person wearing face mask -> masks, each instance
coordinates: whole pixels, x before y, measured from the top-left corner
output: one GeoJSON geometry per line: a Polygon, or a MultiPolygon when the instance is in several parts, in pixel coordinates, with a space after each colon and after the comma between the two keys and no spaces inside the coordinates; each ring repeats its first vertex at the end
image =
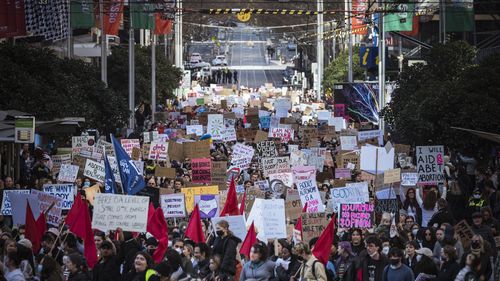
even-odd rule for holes
{"type": "MultiPolygon", "coordinates": [[[[482,193],[479,189],[475,189],[472,194],[467,204],[467,210],[469,215],[471,215],[477,212],[481,212],[480,211],[482,207],[486,206],[486,200],[482,197],[482,193]]],[[[470,222],[470,217],[468,217],[470,222]]]]}
{"type": "Polygon", "coordinates": [[[346,276],[345,276],[344,280],[349,281],[377,281],[381,280],[384,269],[388,263],[387,258],[382,254],[380,252],[382,245],[380,239],[373,235],[370,235],[366,240],[366,250],[360,253],[358,258],[355,263],[355,266],[350,267],[353,268],[348,271],[346,276]]]}
{"type": "Polygon", "coordinates": [[[181,265],[182,269],[186,275],[190,276],[192,274],[193,270],[193,266],[190,257],[185,256],[184,253],[185,247],[185,243],[182,239],[178,238],[173,241],[173,247],[176,252],[181,256],[181,265]]]}
{"type": "Polygon", "coordinates": [[[157,239],[153,237],[148,237],[150,238],[147,238],[145,243],[146,249],[147,253],[152,256],[156,250],[158,246],[158,241],[157,239]]]}
{"type": "Polygon", "coordinates": [[[476,234],[481,235],[483,239],[487,241],[490,245],[495,245],[495,241],[492,232],[491,228],[488,226],[483,224],[483,216],[478,212],[477,212],[472,215],[472,220],[473,224],[471,226],[472,231],[476,234]]]}
{"type": "Polygon", "coordinates": [[[454,227],[447,223],[445,223],[436,232],[437,241],[434,248],[434,256],[435,256],[434,260],[438,266],[439,265],[441,253],[441,249],[448,245],[453,246],[456,251],[457,260],[461,259],[464,252],[462,244],[460,240],[455,238],[455,234],[454,227]]]}
{"type": "Polygon", "coordinates": [[[107,240],[106,240],[101,243],[99,250],[100,254],[100,259],[93,269],[93,281],[117,281],[121,280],[120,269],[120,264],[118,260],[116,255],[116,251],[112,242],[107,240]]]}
{"type": "Polygon", "coordinates": [[[460,267],[456,261],[456,251],[454,247],[447,244],[442,250],[441,261],[441,265],[436,281],[453,281],[459,272],[460,271],[460,267]]]}
{"type": "Polygon", "coordinates": [[[423,247],[415,251],[417,255],[417,262],[415,266],[415,271],[414,275],[423,277],[422,281],[423,280],[430,280],[436,277],[438,273],[438,269],[436,265],[433,260],[433,251],[428,248],[423,247]]]}
{"type": "Polygon", "coordinates": [[[206,277],[210,275],[210,263],[209,259],[211,251],[209,246],[205,243],[199,243],[195,246],[194,251],[194,258],[196,262],[196,264],[193,269],[193,278],[201,279],[205,279],[206,277]]]}
{"type": "Polygon", "coordinates": [[[489,280],[492,274],[493,270],[491,264],[489,250],[490,246],[485,242],[481,235],[475,234],[471,240],[470,247],[470,251],[463,255],[462,259],[460,263],[464,267],[466,263],[466,256],[471,253],[475,255],[480,261],[479,269],[477,272],[481,280],[489,280]]]}
{"type": "Polygon", "coordinates": [[[390,264],[385,267],[382,277],[381,281],[413,281],[415,280],[413,272],[408,266],[402,263],[403,252],[400,248],[394,247],[389,251],[388,255],[390,264]]]}
{"type": "Polygon", "coordinates": [[[226,220],[222,220],[217,223],[216,227],[216,231],[217,237],[214,241],[213,246],[213,253],[218,255],[221,257],[220,272],[219,277],[220,281],[225,281],[232,280],[236,273],[237,259],[236,261],[237,249],[237,245],[242,241],[234,235],[229,229],[229,224],[226,220]]]}
{"type": "Polygon", "coordinates": [[[160,278],[157,272],[153,268],[154,262],[150,255],[144,252],[139,252],[135,255],[134,262],[134,266],[128,273],[124,274],[123,281],[160,281],[160,278]]]}
{"type": "Polygon", "coordinates": [[[390,240],[385,236],[381,236],[380,241],[381,239],[382,244],[382,248],[381,253],[385,256],[387,257],[390,249],[391,247],[390,240]]]}
{"type": "Polygon", "coordinates": [[[221,273],[220,270],[221,262],[221,258],[220,256],[216,254],[210,259],[209,264],[209,268],[211,272],[211,274],[204,280],[209,281],[217,281],[221,279],[219,277],[221,273]]]}

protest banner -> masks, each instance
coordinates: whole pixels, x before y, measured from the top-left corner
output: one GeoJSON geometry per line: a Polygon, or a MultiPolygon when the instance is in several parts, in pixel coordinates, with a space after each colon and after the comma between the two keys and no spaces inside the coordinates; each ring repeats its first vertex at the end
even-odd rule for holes
{"type": "Polygon", "coordinates": [[[307,156],[307,166],[314,166],[319,172],[323,171],[325,160],[326,153],[326,149],[325,147],[319,148],[321,147],[313,147],[309,149],[306,150],[308,151],[307,156]]]}
{"type": "Polygon", "coordinates": [[[75,182],[79,170],[79,166],[75,165],[67,164],[62,164],[58,175],[58,181],[63,182],[75,182]]]}
{"type": "Polygon", "coordinates": [[[294,139],[294,131],[293,129],[285,128],[270,128],[269,132],[268,137],[273,138],[278,138],[283,143],[288,143],[289,141],[294,139]]]}
{"type": "Polygon", "coordinates": [[[260,157],[276,157],[279,155],[278,154],[275,143],[274,141],[262,141],[258,143],[257,144],[257,150],[259,154],[260,157]]]}
{"type": "Polygon", "coordinates": [[[212,184],[217,184],[219,187],[219,189],[225,189],[226,187],[227,173],[227,161],[212,161],[211,164],[211,180],[212,184]]]}
{"type": "Polygon", "coordinates": [[[133,147],[141,148],[139,139],[121,139],[120,142],[122,146],[127,153],[131,158],[132,155],[133,147]]]}
{"type": "Polygon", "coordinates": [[[272,186],[272,182],[277,180],[281,181],[284,185],[288,187],[292,187],[293,183],[293,175],[291,171],[290,169],[289,172],[284,172],[277,174],[268,174],[272,186]]]}
{"type": "Polygon", "coordinates": [[[237,140],[236,131],[234,127],[223,128],[221,135],[221,141],[224,142],[236,141],[237,140]]]}
{"type": "Polygon", "coordinates": [[[210,114],[208,115],[207,124],[207,133],[211,135],[213,141],[214,140],[222,140],[222,135],[223,131],[225,128],[222,114],[210,114]]]}
{"type": "Polygon", "coordinates": [[[328,223],[325,211],[320,213],[301,213],[302,223],[302,238],[303,242],[309,243],[309,241],[313,238],[319,237],[325,228],[328,223]]]}
{"type": "Polygon", "coordinates": [[[468,224],[466,220],[463,220],[459,222],[454,226],[455,233],[460,237],[462,244],[464,248],[468,248],[470,244],[470,242],[474,234],[469,224],[468,224]]]}
{"type": "Polygon", "coordinates": [[[332,188],[330,192],[331,194],[331,199],[335,212],[339,204],[346,203],[364,203],[369,202],[369,197],[368,182],[361,182],[359,183],[347,183],[346,187],[332,188]]]}
{"type": "Polygon", "coordinates": [[[374,205],[369,203],[363,203],[361,204],[340,204],[340,212],[338,222],[338,226],[341,228],[372,228],[372,217],[374,209],[374,205]]]}
{"type": "Polygon", "coordinates": [[[95,137],[93,136],[73,136],[72,139],[72,150],[74,150],[76,148],[89,147],[93,147],[95,143],[95,137]]]}
{"type": "Polygon", "coordinates": [[[164,194],[160,195],[160,205],[163,211],[165,218],[177,218],[186,216],[185,201],[184,194],[180,193],[174,194],[164,194]]]}
{"type": "Polygon", "coordinates": [[[401,173],[401,185],[404,186],[416,186],[418,182],[418,173],[401,173]]]}
{"type": "Polygon", "coordinates": [[[219,191],[218,186],[197,186],[195,187],[190,187],[182,188],[181,191],[185,196],[185,201],[186,209],[188,213],[191,213],[194,208],[195,202],[195,195],[218,195],[219,191]]]}
{"type": "Polygon", "coordinates": [[[1,209],[1,212],[3,216],[11,216],[12,214],[12,203],[10,199],[11,195],[12,194],[16,193],[17,194],[30,194],[30,190],[3,190],[3,197],[1,209]]]}
{"type": "Polygon", "coordinates": [[[347,168],[336,168],[335,171],[335,177],[336,179],[340,179],[344,178],[349,179],[351,178],[351,170],[347,168]]]}
{"type": "Polygon", "coordinates": [[[375,213],[380,214],[384,213],[385,212],[389,213],[394,214],[398,217],[399,211],[398,200],[396,199],[377,199],[375,205],[375,213]]]}
{"type": "Polygon", "coordinates": [[[164,177],[170,179],[175,179],[176,177],[176,169],[174,168],[170,168],[166,167],[156,166],[155,169],[155,177],[164,177]]]}
{"type": "Polygon", "coordinates": [[[210,140],[206,139],[208,140],[204,140],[195,142],[187,142],[183,143],[184,154],[184,158],[191,158],[189,159],[198,158],[203,158],[210,157],[210,140]]]}
{"type": "Polygon", "coordinates": [[[199,158],[195,159],[191,159],[192,178],[192,182],[195,183],[210,183],[211,181],[211,162],[210,158],[199,158]]]}
{"type": "Polygon", "coordinates": [[[219,195],[195,195],[195,204],[198,204],[201,219],[212,218],[218,216],[219,212],[219,195]]]}
{"type": "Polygon", "coordinates": [[[384,147],[366,146],[361,146],[361,154],[360,169],[375,174],[381,173],[387,170],[394,169],[394,149],[392,148],[388,150],[384,147]]]}
{"type": "Polygon", "coordinates": [[[201,125],[187,125],[186,128],[186,134],[188,135],[193,134],[197,136],[202,136],[203,134],[203,126],[201,125]]]}
{"type": "Polygon", "coordinates": [[[264,176],[264,177],[268,177],[271,173],[272,174],[286,173],[291,171],[290,168],[289,158],[288,156],[285,156],[281,157],[271,157],[261,158],[262,169],[264,176]]]}
{"type": "Polygon", "coordinates": [[[291,189],[287,189],[287,191],[285,203],[285,208],[286,218],[289,220],[296,220],[301,214],[302,208],[299,192],[296,190],[291,189]]]}
{"type": "Polygon", "coordinates": [[[237,237],[241,240],[244,241],[245,238],[247,234],[247,230],[245,222],[245,218],[242,214],[237,216],[233,216],[215,217],[211,219],[212,225],[216,225],[222,220],[224,220],[228,222],[229,226],[229,230],[237,237]]]}
{"type": "Polygon", "coordinates": [[[401,181],[401,169],[399,168],[395,169],[392,169],[384,171],[384,184],[387,184],[396,183],[401,181]]]}
{"type": "Polygon", "coordinates": [[[55,155],[51,156],[51,161],[52,159],[53,166],[52,170],[51,170],[54,174],[59,172],[62,165],[65,164],[71,164],[71,154],[66,154],[62,155],[55,155]]]}
{"type": "Polygon", "coordinates": [[[137,232],[146,232],[148,216],[149,201],[149,197],[141,196],[120,195],[116,194],[99,193],[95,195],[94,204],[94,209],[92,221],[92,229],[98,229],[104,232],[120,228],[124,231],[137,232]]]}
{"type": "Polygon", "coordinates": [[[358,134],[358,141],[361,142],[366,142],[372,139],[376,139],[378,145],[383,145],[383,134],[381,130],[371,130],[367,131],[359,131],[358,134]]]}
{"type": "Polygon", "coordinates": [[[318,190],[316,180],[316,171],[315,167],[309,166],[300,166],[298,167],[293,167],[294,182],[296,183],[299,193],[301,200],[302,205],[308,204],[307,207],[307,212],[313,213],[320,212],[324,212],[324,206],[322,202],[321,197],[318,190]]]}
{"type": "Polygon", "coordinates": [[[51,225],[55,226],[59,226],[62,219],[62,209],[59,207],[62,203],[62,199],[58,197],[49,194],[38,190],[32,189],[31,192],[32,195],[36,196],[39,204],[40,211],[46,213],[47,210],[53,203],[54,205],[46,215],[46,222],[51,225]]]}
{"type": "Polygon", "coordinates": [[[57,206],[59,207],[63,210],[68,210],[72,207],[74,200],[75,192],[75,188],[73,184],[44,184],[42,188],[43,188],[43,192],[44,192],[59,198],[63,200],[57,206]]]}
{"type": "Polygon", "coordinates": [[[348,151],[357,149],[357,140],[356,136],[340,136],[341,150],[344,151],[348,151]]]}
{"type": "Polygon", "coordinates": [[[148,159],[158,161],[167,161],[168,159],[168,143],[164,142],[152,141],[149,150],[148,159]]]}
{"type": "Polygon", "coordinates": [[[247,228],[253,221],[255,227],[258,231],[257,237],[263,241],[267,241],[267,239],[275,239],[286,238],[285,208],[283,199],[270,199],[268,200],[256,198],[246,222],[247,228]]]}
{"type": "Polygon", "coordinates": [[[416,146],[417,169],[418,177],[419,177],[418,184],[424,185],[425,184],[431,185],[434,184],[442,183],[445,181],[444,174],[444,164],[443,160],[444,154],[444,150],[443,146],[416,146]]]}
{"type": "Polygon", "coordinates": [[[105,180],[105,170],[104,163],[99,162],[88,159],[87,159],[84,172],[84,176],[91,178],[100,182],[104,182],[105,180]]]}

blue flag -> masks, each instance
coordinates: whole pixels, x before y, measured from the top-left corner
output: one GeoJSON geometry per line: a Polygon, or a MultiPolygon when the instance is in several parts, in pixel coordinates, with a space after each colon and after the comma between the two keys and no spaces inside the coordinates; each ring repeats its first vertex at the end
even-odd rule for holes
{"type": "Polygon", "coordinates": [[[113,172],[109,163],[107,156],[104,157],[105,171],[105,180],[104,185],[105,189],[105,193],[109,193],[116,194],[116,185],[113,172]]]}
{"type": "Polygon", "coordinates": [[[144,188],[146,185],[143,176],[139,172],[130,157],[126,152],[118,141],[111,135],[111,138],[114,149],[115,154],[123,189],[130,195],[134,195],[144,188]]]}

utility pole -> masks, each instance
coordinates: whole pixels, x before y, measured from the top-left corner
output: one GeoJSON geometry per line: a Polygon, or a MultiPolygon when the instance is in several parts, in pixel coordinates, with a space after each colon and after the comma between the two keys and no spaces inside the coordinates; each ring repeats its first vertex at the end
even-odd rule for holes
{"type": "MultiPolygon", "coordinates": [[[[378,70],[378,74],[379,96],[378,100],[379,106],[379,111],[383,108],[385,104],[385,55],[386,57],[385,50],[385,41],[384,16],[382,12],[379,16],[379,30],[378,51],[379,59],[378,70]]],[[[383,119],[379,117],[379,131],[380,129],[384,135],[385,132],[385,123],[383,119]]],[[[379,0],[382,8],[383,6],[384,0],[379,0]]]]}
{"type": "Polygon", "coordinates": [[[156,43],[157,35],[154,34],[154,30],[151,30],[152,37],[151,52],[151,97],[152,117],[152,121],[155,122],[155,117],[154,115],[156,111],[156,43]]]}
{"type": "MultiPolygon", "coordinates": [[[[349,39],[348,46],[348,82],[352,83],[353,81],[353,44],[352,23],[352,18],[351,14],[349,14],[348,21],[349,25],[348,32],[349,39]]],[[[347,0],[345,1],[348,1],[348,12],[352,11],[352,2],[347,0]]]]}
{"type": "Polygon", "coordinates": [[[182,31],[183,17],[182,6],[182,1],[176,1],[176,6],[177,10],[176,12],[175,33],[175,65],[180,68],[182,69],[183,67],[183,43],[182,38],[183,36],[182,31]]]}
{"type": "Polygon", "coordinates": [[[105,84],[107,88],[107,37],[104,25],[104,0],[99,0],[100,18],[99,16],[100,21],[101,33],[101,79],[105,84]]]}
{"type": "Polygon", "coordinates": [[[324,29],[323,22],[323,0],[317,0],[317,8],[318,12],[317,17],[317,83],[316,88],[317,100],[319,101],[321,98],[322,90],[321,92],[322,86],[323,75],[324,61],[323,36],[324,29]]]}
{"type": "Polygon", "coordinates": [[[132,14],[130,14],[129,39],[129,97],[129,109],[130,113],[129,120],[129,130],[133,130],[135,126],[135,87],[135,39],[133,25],[132,14]]]}

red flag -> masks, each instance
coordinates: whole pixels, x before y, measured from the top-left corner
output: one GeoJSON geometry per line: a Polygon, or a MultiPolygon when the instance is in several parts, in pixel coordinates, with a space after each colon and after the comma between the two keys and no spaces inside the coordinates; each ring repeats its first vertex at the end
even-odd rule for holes
{"type": "Polygon", "coordinates": [[[73,223],[78,223],[78,215],[80,212],[81,205],[84,205],[81,203],[83,203],[80,195],[78,194],[77,194],[74,199],[73,205],[72,206],[67,215],[65,220],[65,224],[70,225],[75,224],[73,223]]]}
{"type": "Polygon", "coordinates": [[[40,238],[40,242],[43,235],[47,230],[47,225],[46,221],[45,214],[44,212],[41,212],[37,220],[36,219],[37,231],[40,238]]]}
{"type": "Polygon", "coordinates": [[[36,222],[33,215],[29,202],[27,202],[26,212],[25,233],[25,238],[31,241],[32,245],[33,252],[37,254],[40,249],[41,243],[41,238],[39,235],[36,222]]]}
{"type": "MultiPolygon", "coordinates": [[[[302,234],[302,222],[301,215],[300,215],[295,226],[295,229],[301,232],[302,234]]],[[[306,213],[307,211],[307,207],[308,205],[306,201],[305,205],[304,205],[301,213],[306,213]]]]}
{"type": "Polygon", "coordinates": [[[157,208],[152,217],[148,220],[147,231],[151,233],[157,240],[158,238],[159,243],[157,248],[153,254],[153,260],[157,263],[161,262],[167,249],[168,243],[168,235],[167,231],[168,231],[167,225],[162,208],[157,208]]]}
{"type": "Polygon", "coordinates": [[[123,12],[124,2],[123,0],[112,0],[107,4],[105,4],[104,13],[104,20],[105,34],[110,35],[117,35],[120,27],[123,16],[123,12]]]}
{"type": "Polygon", "coordinates": [[[84,241],[84,255],[87,261],[89,268],[93,268],[97,261],[97,251],[96,246],[94,240],[94,235],[91,226],[91,221],[89,212],[88,207],[85,202],[81,201],[79,204],[80,206],[78,212],[74,215],[76,223],[68,223],[67,219],[66,221],[70,226],[69,230],[84,241]]]}
{"type": "Polygon", "coordinates": [[[172,20],[168,20],[162,19],[162,17],[161,13],[156,13],[155,18],[155,27],[154,34],[168,34],[172,32],[173,21],[172,20]]]}
{"type": "Polygon", "coordinates": [[[234,177],[232,177],[230,185],[228,192],[227,199],[225,203],[224,207],[220,214],[221,217],[229,215],[231,216],[234,215],[238,215],[240,214],[240,210],[238,208],[238,203],[236,191],[235,181],[234,177]]]}
{"type": "Polygon", "coordinates": [[[331,249],[331,246],[333,242],[335,233],[335,216],[333,216],[330,221],[327,227],[325,228],[320,236],[317,241],[315,245],[321,245],[321,247],[314,247],[312,254],[319,260],[324,264],[326,265],[328,261],[331,249]]]}
{"type": "Polygon", "coordinates": [[[246,193],[246,189],[245,191],[242,198],[240,205],[239,212],[240,215],[244,215],[245,211],[245,207],[246,193]]]}
{"type": "Polygon", "coordinates": [[[204,234],[202,228],[198,204],[196,204],[196,205],[192,213],[191,212],[191,217],[185,232],[185,236],[189,238],[195,242],[196,243],[205,242],[205,239],[204,234]]]}
{"type": "Polygon", "coordinates": [[[240,254],[244,254],[245,256],[249,257],[250,251],[251,251],[251,247],[257,242],[256,232],[255,231],[254,224],[253,221],[242,244],[240,250],[240,254]]]}
{"type": "Polygon", "coordinates": [[[154,215],[155,211],[155,210],[154,206],[152,202],[150,202],[148,212],[148,223],[154,215]]]}

